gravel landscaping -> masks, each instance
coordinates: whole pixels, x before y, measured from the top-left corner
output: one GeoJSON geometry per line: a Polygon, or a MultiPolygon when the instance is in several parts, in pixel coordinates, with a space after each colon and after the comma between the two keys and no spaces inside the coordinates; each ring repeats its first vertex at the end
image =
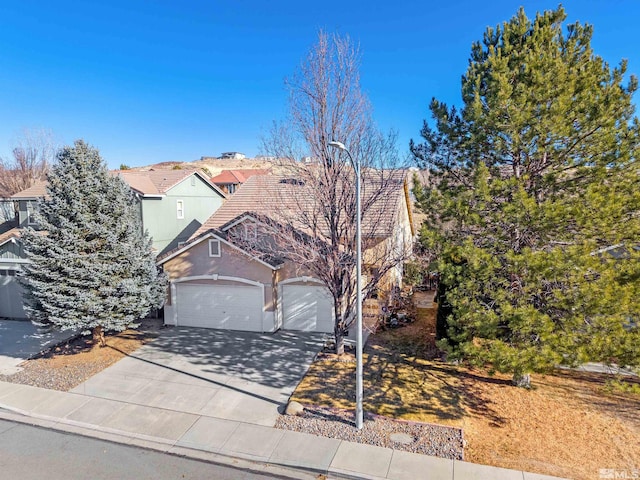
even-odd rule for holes
{"type": "Polygon", "coordinates": [[[107,347],[103,348],[93,344],[91,336],[78,336],[46,350],[35,357],[20,364],[20,371],[10,375],[0,375],[0,381],[22,384],[55,390],[68,391],[75,387],[116,362],[142,345],[156,337],[158,329],[162,328],[161,320],[153,319],[144,319],[138,330],[129,330],[107,337],[107,347]]]}
{"type": "Polygon", "coordinates": [[[461,429],[452,427],[423,423],[393,420],[389,418],[365,413],[363,428],[359,432],[355,427],[353,421],[353,412],[327,408],[306,406],[302,416],[281,415],[276,422],[276,428],[301,432],[337,439],[389,448],[450,459],[463,460],[463,433],[461,429]]]}

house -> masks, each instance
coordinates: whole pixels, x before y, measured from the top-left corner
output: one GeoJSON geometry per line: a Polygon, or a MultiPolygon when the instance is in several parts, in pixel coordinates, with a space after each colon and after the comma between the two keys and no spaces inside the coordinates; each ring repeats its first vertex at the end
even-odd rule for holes
{"type": "MultiPolygon", "coordinates": [[[[210,182],[205,174],[198,170],[160,170],[138,171],[126,170],[110,172],[114,175],[119,175],[131,188],[138,203],[143,228],[148,231],[153,241],[153,248],[158,252],[171,250],[186,242],[210,215],[223,204],[226,196],[220,189],[210,182]]],[[[47,196],[46,182],[38,182],[31,187],[10,197],[11,203],[17,206],[17,218],[0,224],[0,317],[15,318],[25,318],[22,296],[22,289],[16,278],[21,266],[28,262],[20,240],[20,232],[22,228],[38,226],[33,215],[38,207],[38,202],[47,196]]]]}
{"type": "Polygon", "coordinates": [[[270,170],[266,169],[239,169],[237,170],[224,170],[219,174],[210,179],[212,183],[213,183],[226,193],[231,194],[235,193],[239,186],[246,182],[251,177],[257,175],[265,175],[270,173],[270,170]]]}
{"type": "MultiPolygon", "coordinates": [[[[251,177],[228,201],[207,220],[186,244],[158,258],[158,265],[162,266],[170,281],[170,286],[165,305],[165,324],[175,325],[266,332],[272,332],[279,329],[322,332],[333,332],[334,325],[333,299],[322,282],[293,262],[273,254],[273,250],[248,249],[239,237],[256,245],[270,242],[269,230],[279,225],[269,203],[264,201],[275,189],[295,187],[295,183],[274,175],[251,177]]],[[[411,249],[415,233],[412,220],[406,175],[400,174],[396,189],[384,199],[385,208],[373,209],[373,216],[363,218],[363,231],[365,236],[373,221],[382,224],[377,231],[381,237],[369,242],[370,248],[364,252],[365,269],[375,268],[376,264],[367,264],[368,253],[380,250],[383,245],[393,249],[411,249]]],[[[402,268],[401,264],[393,267],[386,276],[387,288],[401,283],[402,268]]]]}
{"type": "Polygon", "coordinates": [[[220,155],[219,159],[226,159],[241,160],[246,158],[246,155],[240,152],[224,152],[220,155]]]}
{"type": "Polygon", "coordinates": [[[23,308],[22,295],[22,288],[17,279],[17,275],[21,268],[21,265],[27,262],[20,240],[20,231],[17,227],[17,222],[13,221],[9,221],[0,224],[0,318],[15,318],[19,319],[26,318],[26,314],[23,308]]]}
{"type": "MultiPolygon", "coordinates": [[[[209,181],[204,173],[197,169],[153,170],[146,171],[124,170],[111,172],[114,175],[118,175],[131,187],[139,206],[143,229],[147,230],[153,241],[153,248],[159,253],[170,250],[187,241],[208,217],[221,206],[227,195],[209,181]]],[[[10,197],[18,204],[18,227],[36,226],[33,214],[38,207],[38,200],[46,196],[46,182],[40,182],[29,188],[10,197]]]]}

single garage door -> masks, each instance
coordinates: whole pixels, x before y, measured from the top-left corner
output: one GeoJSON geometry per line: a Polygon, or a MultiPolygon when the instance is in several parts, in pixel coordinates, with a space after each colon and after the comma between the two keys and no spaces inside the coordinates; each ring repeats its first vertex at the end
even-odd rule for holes
{"type": "Polygon", "coordinates": [[[282,285],[283,329],[290,330],[294,330],[329,333],[334,331],[333,310],[333,303],[331,295],[326,288],[319,286],[297,285],[282,285]]]}
{"type": "Polygon", "coordinates": [[[176,288],[177,306],[177,325],[186,326],[247,331],[262,331],[263,305],[263,297],[262,288],[254,286],[237,286],[193,284],[178,284],[176,288]]]}
{"type": "Polygon", "coordinates": [[[16,270],[8,269],[0,269],[0,317],[9,318],[26,318],[26,314],[23,308],[23,290],[16,277],[16,270]]]}

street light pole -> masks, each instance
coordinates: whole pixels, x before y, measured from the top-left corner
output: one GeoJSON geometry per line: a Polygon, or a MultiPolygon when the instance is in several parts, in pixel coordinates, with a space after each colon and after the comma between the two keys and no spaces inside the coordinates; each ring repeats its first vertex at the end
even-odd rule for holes
{"type": "Polygon", "coordinates": [[[359,157],[355,162],[350,152],[343,143],[336,141],[330,141],[328,145],[345,152],[348,156],[355,171],[356,181],[356,210],[357,214],[356,223],[356,279],[357,283],[356,290],[356,395],[356,414],[355,423],[358,430],[362,429],[363,425],[363,345],[362,298],[362,253],[361,230],[361,186],[360,163],[359,157]]]}

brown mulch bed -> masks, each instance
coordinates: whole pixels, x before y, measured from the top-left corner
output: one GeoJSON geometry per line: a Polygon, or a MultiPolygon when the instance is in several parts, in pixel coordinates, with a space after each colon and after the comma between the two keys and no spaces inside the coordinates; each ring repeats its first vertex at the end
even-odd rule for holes
{"type": "Polygon", "coordinates": [[[112,335],[107,336],[107,347],[102,347],[94,344],[91,336],[79,336],[50,348],[39,355],[20,364],[21,371],[11,375],[0,375],[0,381],[29,385],[44,388],[63,391],[69,391],[140,347],[157,337],[157,333],[162,325],[162,320],[152,319],[142,320],[140,327],[135,330],[131,329],[112,335]]]}

